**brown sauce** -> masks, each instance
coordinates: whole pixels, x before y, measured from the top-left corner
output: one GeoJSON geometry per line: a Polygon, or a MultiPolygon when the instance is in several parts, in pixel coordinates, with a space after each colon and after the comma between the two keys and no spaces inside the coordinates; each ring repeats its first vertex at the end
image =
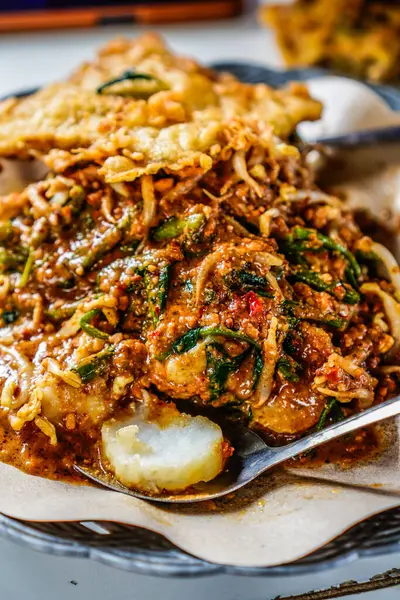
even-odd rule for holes
{"type": "Polygon", "coordinates": [[[18,433],[12,430],[6,422],[2,421],[0,425],[0,461],[14,466],[28,474],[73,483],[83,482],[82,477],[74,471],[74,464],[81,464],[88,461],[88,456],[96,457],[96,443],[91,448],[87,439],[76,435],[72,438],[67,435],[61,436],[56,447],[50,445],[46,436],[29,423],[18,433]]]}

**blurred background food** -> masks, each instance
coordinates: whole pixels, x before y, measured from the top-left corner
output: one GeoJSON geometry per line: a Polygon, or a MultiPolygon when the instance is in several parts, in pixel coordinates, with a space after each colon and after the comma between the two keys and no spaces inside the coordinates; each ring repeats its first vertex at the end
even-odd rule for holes
{"type": "MultiPolygon", "coordinates": [[[[220,27],[222,33],[217,54],[222,56],[225,43],[230,34],[237,42],[228,54],[230,59],[259,62],[277,67],[280,57],[287,66],[322,66],[339,73],[373,81],[392,82],[400,81],[400,0],[109,0],[0,0],[0,35],[18,31],[38,31],[39,36],[43,30],[77,28],[82,30],[96,27],[104,32],[104,40],[113,27],[125,35],[135,35],[140,28],[174,27],[181,32],[208,27],[215,28],[220,27]],[[268,29],[265,36],[263,26],[268,29]]],[[[204,44],[203,52],[207,52],[208,44],[204,44]]],[[[188,37],[185,42],[191,46],[188,37]]]]}
{"type": "Polygon", "coordinates": [[[287,66],[300,66],[315,65],[327,67],[343,73],[375,81],[393,81],[400,78],[400,2],[396,0],[296,0],[288,4],[269,4],[261,7],[260,12],[261,21],[275,30],[278,43],[287,66]]]}

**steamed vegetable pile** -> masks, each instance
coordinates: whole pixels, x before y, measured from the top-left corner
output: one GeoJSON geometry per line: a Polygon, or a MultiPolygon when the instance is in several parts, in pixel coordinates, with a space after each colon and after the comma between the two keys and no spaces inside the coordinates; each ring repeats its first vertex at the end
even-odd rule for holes
{"type": "MultiPolygon", "coordinates": [[[[206,418],[180,414],[204,408],[244,421],[275,443],[284,443],[381,401],[397,392],[400,367],[400,270],[388,249],[364,236],[344,204],[314,186],[305,155],[288,142],[277,113],[267,122],[254,122],[254,112],[216,121],[216,137],[206,152],[211,163],[188,152],[185,165],[174,169],[162,160],[149,164],[143,153],[137,151],[135,173],[119,169],[133,142],[126,129],[126,150],[114,150],[118,164],[109,160],[117,134],[78,151],[71,141],[44,151],[43,140],[25,139],[25,151],[34,152],[52,168],[46,178],[0,200],[1,414],[3,427],[31,449],[30,461],[17,466],[49,476],[67,472],[75,460],[97,464],[100,457],[126,484],[151,490],[180,489],[217,475],[232,452],[219,427],[206,418]],[[48,447],[48,454],[36,453],[34,439],[48,447]]],[[[129,52],[149,43],[146,38],[121,50],[121,75],[109,73],[107,53],[88,69],[85,93],[118,100],[119,112],[106,115],[96,131],[103,133],[124,113],[124,101],[142,111],[177,111],[177,91],[168,75],[171,64],[192,82],[208,81],[210,92],[222,94],[246,87],[246,95],[262,96],[267,90],[227,80],[155,48],[153,65],[145,52],[136,70],[126,70],[129,52]],[[154,66],[165,60],[164,81],[154,66]]],[[[303,95],[305,104],[311,102],[305,90],[290,97],[294,107],[303,95]]],[[[182,138],[193,124],[180,123],[182,138]]],[[[170,129],[160,120],[160,134],[170,129]]]]}

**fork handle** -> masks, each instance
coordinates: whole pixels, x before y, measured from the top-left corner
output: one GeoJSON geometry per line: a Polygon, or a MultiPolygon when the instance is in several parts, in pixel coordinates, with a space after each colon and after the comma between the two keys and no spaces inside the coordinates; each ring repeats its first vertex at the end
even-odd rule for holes
{"type": "Polygon", "coordinates": [[[400,396],[397,396],[380,405],[372,407],[359,414],[353,416],[345,420],[330,426],[322,430],[282,447],[276,448],[271,457],[271,448],[264,449],[256,453],[257,463],[260,465],[259,474],[270,468],[298,455],[315,448],[325,443],[362,428],[375,423],[400,414],[400,396]]]}

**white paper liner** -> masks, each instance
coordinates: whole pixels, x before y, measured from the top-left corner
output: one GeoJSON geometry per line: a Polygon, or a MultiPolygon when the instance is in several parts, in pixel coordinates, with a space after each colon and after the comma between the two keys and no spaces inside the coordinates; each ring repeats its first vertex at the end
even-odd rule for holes
{"type": "MultiPolygon", "coordinates": [[[[64,520],[110,520],[141,526],[161,533],[178,546],[196,556],[216,563],[247,566],[271,566],[295,560],[313,551],[364,518],[386,509],[400,505],[400,487],[399,450],[397,425],[392,423],[388,430],[390,438],[389,450],[379,460],[346,470],[331,466],[319,469],[293,469],[289,472],[277,472],[267,474],[237,494],[233,500],[219,500],[215,509],[208,506],[169,507],[147,503],[122,494],[90,487],[64,484],[27,475],[10,466],[0,463],[0,511],[12,517],[31,520],[59,521],[64,520]]],[[[361,84],[337,77],[325,77],[311,82],[312,93],[326,102],[323,120],[317,124],[303,124],[300,134],[309,139],[319,134],[332,135],[352,130],[399,123],[400,116],[390,111],[382,100],[361,84]]],[[[376,214],[382,214],[382,208],[397,208],[400,202],[400,146],[395,152],[392,146],[389,153],[365,151],[348,153],[348,171],[353,197],[361,196],[362,202],[372,208],[376,214]],[[375,169],[365,168],[354,178],[353,160],[364,165],[367,155],[375,169]]]]}

